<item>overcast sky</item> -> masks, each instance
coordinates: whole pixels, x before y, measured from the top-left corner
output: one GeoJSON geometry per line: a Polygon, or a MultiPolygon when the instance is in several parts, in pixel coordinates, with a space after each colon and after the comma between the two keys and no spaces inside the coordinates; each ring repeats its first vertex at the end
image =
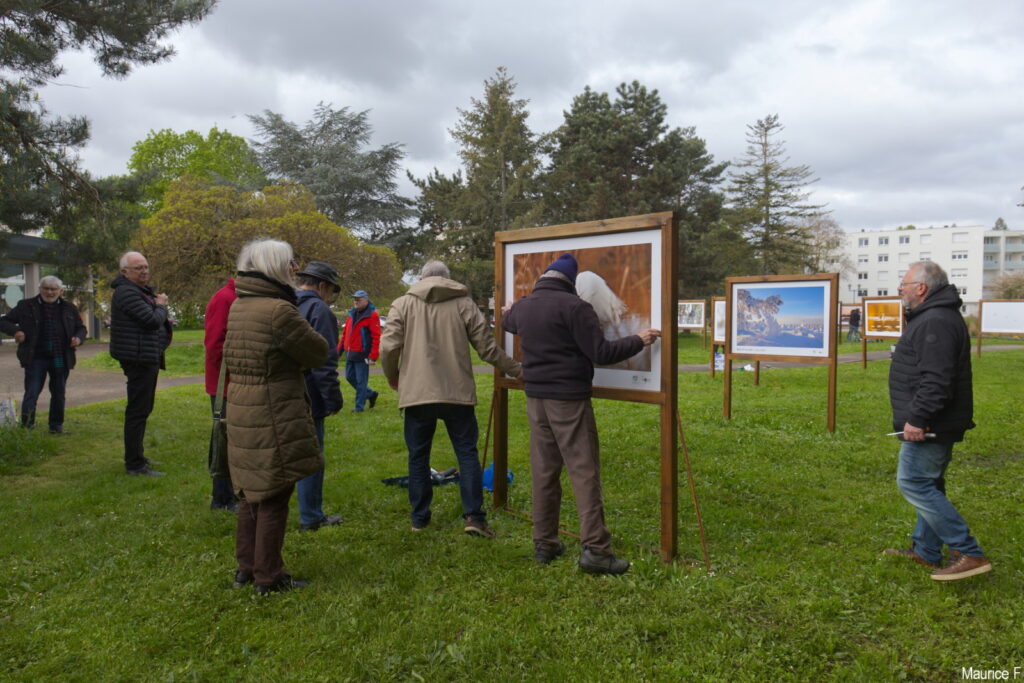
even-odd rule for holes
{"type": "Polygon", "coordinates": [[[506,67],[518,84],[517,95],[529,101],[530,126],[536,134],[558,127],[573,98],[586,87],[611,93],[620,82],[636,80],[661,94],[671,126],[694,127],[716,160],[734,161],[744,153],[746,125],[775,112],[785,127],[782,136],[793,164],[809,164],[818,178],[812,200],[827,204],[844,230],[877,229],[900,225],[991,224],[1002,216],[1012,229],[1024,227],[1024,128],[1024,5],[1020,0],[830,0],[721,0],[715,4],[696,0],[434,1],[221,0],[208,19],[171,37],[178,54],[166,63],[137,69],[125,80],[104,79],[86,54],[64,54],[65,76],[42,92],[47,107],[55,114],[85,114],[92,122],[92,141],[82,152],[83,165],[96,175],[124,174],[132,145],[154,129],[209,131],[213,125],[250,139],[254,133],[246,115],[270,109],[295,122],[306,122],[319,101],[370,112],[376,143],[401,142],[406,152],[405,167],[415,175],[458,169],[455,145],[447,131],[500,65],[506,67]]]}

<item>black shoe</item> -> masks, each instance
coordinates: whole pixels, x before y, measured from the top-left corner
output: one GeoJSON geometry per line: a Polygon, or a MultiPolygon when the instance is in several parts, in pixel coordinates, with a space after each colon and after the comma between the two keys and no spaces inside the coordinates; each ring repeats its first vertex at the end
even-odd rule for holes
{"type": "Polygon", "coordinates": [[[164,476],[164,473],[162,472],[150,469],[148,466],[142,466],[144,467],[134,470],[128,470],[126,473],[129,475],[140,476],[157,477],[164,476]]]}
{"type": "Polygon", "coordinates": [[[578,564],[580,569],[586,572],[594,574],[601,574],[620,575],[628,571],[630,564],[628,561],[617,558],[611,553],[599,553],[585,548],[580,557],[578,564]]]}
{"type": "Polygon", "coordinates": [[[256,585],[254,589],[257,595],[266,595],[271,593],[287,591],[289,590],[303,588],[309,584],[305,581],[292,579],[292,577],[286,573],[277,581],[269,586],[264,586],[256,585]]]}
{"type": "Polygon", "coordinates": [[[368,399],[369,408],[372,409],[374,408],[379,394],[376,392],[371,395],[368,399]]]}
{"type": "Polygon", "coordinates": [[[324,526],[334,526],[338,525],[343,521],[343,517],[340,515],[331,515],[325,516],[322,520],[309,524],[300,524],[299,531],[315,531],[324,526]]]}
{"type": "Polygon", "coordinates": [[[49,430],[49,434],[59,435],[63,435],[68,434],[62,425],[55,426],[51,426],[49,430]]]}
{"type": "Polygon", "coordinates": [[[232,501],[228,503],[220,503],[212,500],[210,507],[211,510],[224,510],[233,513],[237,513],[237,501],[232,501]]]}
{"type": "Polygon", "coordinates": [[[234,577],[233,586],[235,588],[241,588],[253,582],[254,578],[251,573],[240,570],[236,570],[234,577]]]}
{"type": "Polygon", "coordinates": [[[566,547],[563,543],[559,542],[555,545],[535,543],[534,553],[534,557],[537,562],[543,564],[550,564],[554,559],[563,555],[566,551],[566,547]]]}

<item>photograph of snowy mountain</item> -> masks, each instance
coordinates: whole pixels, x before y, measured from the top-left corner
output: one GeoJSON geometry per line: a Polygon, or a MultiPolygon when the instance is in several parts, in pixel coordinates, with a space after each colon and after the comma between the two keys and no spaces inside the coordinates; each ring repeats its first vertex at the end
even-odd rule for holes
{"type": "Polygon", "coordinates": [[[819,281],[736,283],[733,287],[733,328],[732,343],[733,353],[821,357],[827,356],[831,331],[828,318],[830,291],[830,283],[819,281]]]}

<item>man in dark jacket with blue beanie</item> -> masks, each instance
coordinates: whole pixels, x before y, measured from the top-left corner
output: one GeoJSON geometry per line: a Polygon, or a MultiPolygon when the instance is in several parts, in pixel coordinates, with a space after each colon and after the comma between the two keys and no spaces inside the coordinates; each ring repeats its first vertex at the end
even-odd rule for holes
{"type": "Polygon", "coordinates": [[[906,309],[906,325],[894,352],[889,375],[889,387],[894,429],[901,434],[897,482],[900,492],[918,511],[910,549],[886,549],[885,554],[903,557],[934,569],[930,577],[939,581],[954,581],[990,571],[992,566],[971,534],[966,522],[946,496],[944,475],[950,462],[954,443],[962,441],[966,430],[974,427],[969,333],[960,312],[962,302],[955,287],[949,284],[946,274],[936,263],[925,261],[911,264],[898,287],[906,309]],[[949,546],[949,563],[940,569],[943,545],[949,546]]]}
{"type": "Polygon", "coordinates": [[[576,294],[575,282],[579,264],[571,254],[565,253],[552,263],[537,282],[532,293],[506,309],[502,321],[504,331],[520,336],[523,356],[523,370],[530,434],[530,453],[533,494],[533,536],[536,561],[546,565],[566,551],[558,536],[561,495],[560,473],[564,464],[568,470],[576,500],[583,550],[578,563],[583,571],[600,574],[622,574],[628,570],[630,562],[612,555],[610,533],[605,523],[600,479],[599,446],[591,400],[594,365],[611,365],[632,357],[659,338],[661,332],[651,329],[613,341],[606,340],[593,307],[576,294]]]}
{"type": "MultiPolygon", "coordinates": [[[[343,404],[338,374],[338,323],[327,302],[335,297],[340,290],[338,271],[326,262],[311,261],[304,270],[298,273],[297,308],[304,318],[328,342],[328,357],[324,364],[305,373],[305,378],[312,416],[322,455],[324,454],[325,434],[325,418],[340,411],[343,404]]],[[[296,485],[300,516],[300,530],[314,531],[323,526],[335,526],[343,520],[340,515],[326,515],[323,511],[322,501],[324,471],[322,467],[318,472],[299,480],[296,485]]]]}
{"type": "Polygon", "coordinates": [[[147,420],[153,409],[159,370],[164,369],[164,352],[171,340],[172,331],[169,315],[167,294],[157,293],[149,286],[150,271],[147,259],[140,252],[126,252],[119,261],[120,273],[110,285],[114,290],[111,302],[111,333],[109,351],[111,357],[119,361],[127,381],[127,401],[124,424],[125,466],[129,475],[159,476],[164,473],[150,469],[151,462],[145,457],[143,445],[147,420]]]}

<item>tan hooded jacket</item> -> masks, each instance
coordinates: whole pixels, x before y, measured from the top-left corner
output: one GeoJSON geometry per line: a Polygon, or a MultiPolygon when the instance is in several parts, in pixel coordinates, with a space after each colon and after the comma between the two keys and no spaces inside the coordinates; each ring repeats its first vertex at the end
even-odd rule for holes
{"type": "Polygon", "coordinates": [[[382,335],[380,359],[383,371],[390,382],[398,379],[399,408],[434,403],[476,405],[477,399],[469,346],[473,345],[482,360],[513,376],[519,375],[521,366],[497,346],[493,333],[463,284],[441,277],[426,277],[411,287],[409,291],[392,303],[382,335]]]}

